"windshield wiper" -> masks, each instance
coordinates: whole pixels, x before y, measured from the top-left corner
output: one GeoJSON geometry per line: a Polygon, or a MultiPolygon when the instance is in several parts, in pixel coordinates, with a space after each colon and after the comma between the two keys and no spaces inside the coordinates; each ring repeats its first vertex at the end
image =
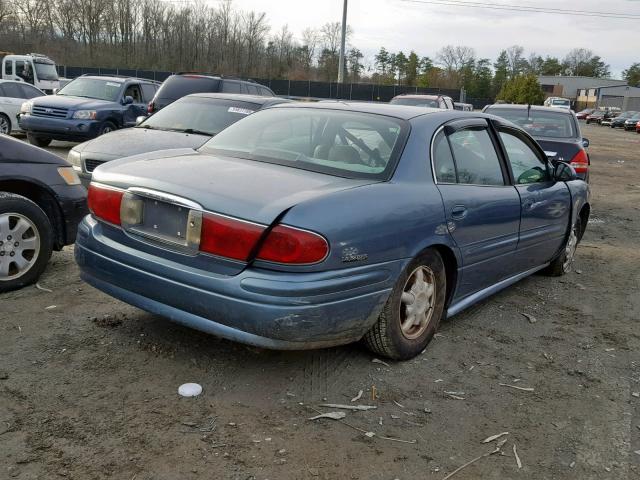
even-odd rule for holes
{"type": "Polygon", "coordinates": [[[211,136],[216,135],[212,133],[191,128],[182,129],[174,128],[169,128],[165,130],[190,134],[194,134],[207,136],[211,136]]]}

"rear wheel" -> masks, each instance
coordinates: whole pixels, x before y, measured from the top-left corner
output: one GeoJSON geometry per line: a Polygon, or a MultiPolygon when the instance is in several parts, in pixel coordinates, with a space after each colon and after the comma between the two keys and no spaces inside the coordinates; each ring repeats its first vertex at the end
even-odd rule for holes
{"type": "Polygon", "coordinates": [[[571,231],[562,253],[545,269],[545,273],[551,276],[561,276],[572,271],[576,251],[582,235],[582,223],[580,218],[578,218],[575,223],[571,231]]]}
{"type": "Polygon", "coordinates": [[[2,113],[0,113],[0,134],[10,134],[12,128],[11,123],[11,122],[8,116],[2,113]]]}
{"type": "Polygon", "coordinates": [[[52,252],[53,238],[53,230],[49,219],[40,207],[27,198],[13,194],[0,192],[0,292],[17,289],[35,282],[45,269],[52,252]]]}
{"type": "Polygon", "coordinates": [[[51,143],[52,139],[49,137],[35,135],[31,133],[27,133],[27,140],[33,145],[35,145],[42,148],[46,147],[51,143]]]}
{"type": "Polygon", "coordinates": [[[398,360],[410,359],[421,353],[434,336],[442,317],[446,298],[446,276],[444,264],[439,254],[433,250],[428,250],[412,261],[398,280],[376,323],[364,337],[367,347],[379,355],[398,360]]]}

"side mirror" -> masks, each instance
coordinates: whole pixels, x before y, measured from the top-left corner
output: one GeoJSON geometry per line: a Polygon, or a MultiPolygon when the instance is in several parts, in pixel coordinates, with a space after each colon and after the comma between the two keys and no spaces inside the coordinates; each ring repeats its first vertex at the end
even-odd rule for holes
{"type": "Polygon", "coordinates": [[[582,145],[584,148],[588,148],[590,144],[590,143],[589,139],[585,138],[582,138],[582,145]]]}
{"type": "Polygon", "coordinates": [[[564,182],[578,179],[577,173],[573,167],[569,164],[564,162],[557,161],[553,163],[554,167],[553,172],[553,176],[556,181],[560,181],[564,182]]]}
{"type": "Polygon", "coordinates": [[[143,116],[139,116],[136,118],[135,125],[137,126],[139,125],[147,119],[147,117],[143,116]]]}
{"type": "Polygon", "coordinates": [[[59,91],[59,89],[58,88],[54,88],[52,91],[53,95],[56,95],[59,91]]]}
{"type": "Polygon", "coordinates": [[[132,96],[125,96],[123,100],[123,105],[128,105],[133,104],[133,100],[134,101],[132,96]]]}

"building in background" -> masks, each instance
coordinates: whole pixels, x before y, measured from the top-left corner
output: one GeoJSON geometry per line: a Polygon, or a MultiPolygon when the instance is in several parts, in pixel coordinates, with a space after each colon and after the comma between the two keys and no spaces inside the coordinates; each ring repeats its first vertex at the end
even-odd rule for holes
{"type": "Polygon", "coordinates": [[[613,108],[617,108],[623,111],[640,111],[640,87],[633,87],[628,85],[600,86],[592,88],[579,89],[576,105],[577,109],[588,108],[597,108],[602,107],[613,108]]]}
{"type": "Polygon", "coordinates": [[[538,80],[546,97],[561,97],[570,99],[572,103],[573,108],[576,109],[578,104],[578,95],[581,90],[585,90],[608,86],[626,86],[626,81],[622,80],[595,78],[596,77],[573,76],[538,76],[538,80]]]}

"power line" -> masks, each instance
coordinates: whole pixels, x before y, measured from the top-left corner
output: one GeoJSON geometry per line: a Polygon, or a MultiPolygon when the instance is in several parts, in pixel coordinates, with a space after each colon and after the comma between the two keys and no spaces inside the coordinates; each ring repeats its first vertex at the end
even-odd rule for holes
{"type": "Polygon", "coordinates": [[[492,3],[458,0],[399,0],[406,3],[443,5],[450,6],[497,10],[515,11],[524,12],[564,15],[594,17],[633,20],[640,20],[640,15],[633,14],[613,13],[593,11],[575,10],[561,9],[548,7],[538,7],[518,5],[497,5],[492,3]]]}

